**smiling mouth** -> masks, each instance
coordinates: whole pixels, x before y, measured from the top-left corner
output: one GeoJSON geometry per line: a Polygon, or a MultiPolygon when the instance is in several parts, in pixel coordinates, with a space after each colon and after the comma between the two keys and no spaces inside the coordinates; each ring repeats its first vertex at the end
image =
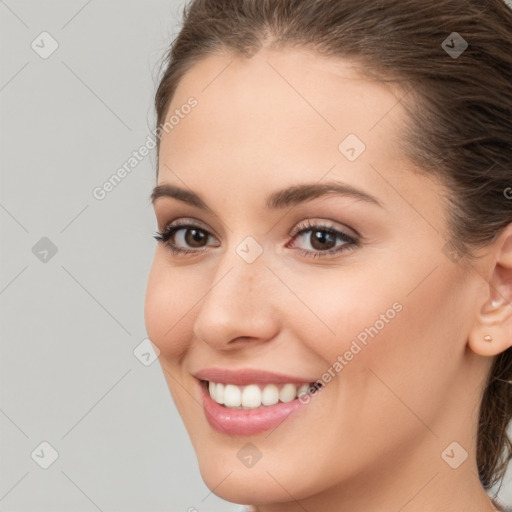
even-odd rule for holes
{"type": "Polygon", "coordinates": [[[201,380],[202,385],[207,389],[212,400],[228,409],[237,409],[242,410],[263,408],[281,403],[287,403],[304,396],[319,389],[322,385],[318,381],[311,383],[286,383],[250,384],[243,386],[232,384],[201,380]]]}

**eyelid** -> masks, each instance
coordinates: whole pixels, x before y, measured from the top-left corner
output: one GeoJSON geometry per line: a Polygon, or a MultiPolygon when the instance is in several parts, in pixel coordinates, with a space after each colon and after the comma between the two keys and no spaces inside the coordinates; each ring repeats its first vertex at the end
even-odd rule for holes
{"type": "Polygon", "coordinates": [[[363,238],[358,231],[344,224],[338,222],[331,219],[319,217],[317,218],[313,217],[297,223],[290,233],[289,236],[293,238],[302,231],[315,228],[327,229],[331,229],[336,231],[340,231],[352,238],[359,240],[363,238]]]}
{"type": "MultiPolygon", "coordinates": [[[[302,221],[296,222],[294,226],[287,236],[293,238],[299,234],[302,231],[315,228],[331,228],[334,230],[344,232],[346,235],[356,239],[361,239],[363,238],[358,231],[338,222],[328,218],[316,217],[312,217],[302,221]]],[[[192,224],[196,227],[200,228],[209,233],[209,235],[219,240],[219,238],[215,231],[198,219],[193,217],[181,217],[166,223],[161,227],[159,223],[159,229],[162,234],[173,228],[184,227],[191,227],[188,225],[192,224]]]]}
{"type": "MultiPolygon", "coordinates": [[[[357,232],[347,226],[342,228],[337,228],[329,223],[338,224],[334,221],[325,219],[321,221],[309,218],[304,221],[295,224],[294,229],[287,235],[292,239],[284,246],[290,249],[290,244],[295,244],[298,237],[309,231],[331,231],[335,236],[335,240],[342,240],[344,244],[324,251],[310,250],[291,247],[304,257],[316,259],[317,258],[334,259],[352,248],[356,248],[361,246],[362,238],[359,234],[355,235],[347,232],[357,232]]],[[[207,237],[216,239],[216,236],[207,228],[203,228],[203,223],[195,218],[191,223],[190,218],[180,218],[169,223],[164,230],[159,233],[155,237],[160,243],[164,243],[173,254],[183,256],[190,255],[188,256],[198,255],[209,252],[207,249],[208,245],[201,248],[189,249],[180,247],[170,240],[175,234],[183,229],[191,229],[198,228],[207,233],[207,237]]]]}
{"type": "Polygon", "coordinates": [[[163,223],[163,225],[159,224],[159,228],[161,232],[165,232],[170,229],[176,227],[186,226],[193,225],[206,231],[212,236],[218,239],[218,236],[214,230],[203,222],[198,219],[194,217],[181,217],[172,221],[163,223]]]}

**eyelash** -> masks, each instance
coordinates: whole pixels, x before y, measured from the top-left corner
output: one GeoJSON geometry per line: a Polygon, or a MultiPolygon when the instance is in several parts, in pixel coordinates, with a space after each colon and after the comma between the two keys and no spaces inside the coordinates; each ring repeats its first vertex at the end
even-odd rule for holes
{"type": "MultiPolygon", "coordinates": [[[[332,235],[336,241],[341,240],[345,242],[343,245],[323,251],[312,251],[298,248],[298,252],[303,256],[311,258],[318,258],[327,257],[339,254],[347,250],[358,246],[358,240],[342,231],[338,230],[331,226],[320,224],[315,224],[308,220],[290,233],[290,237],[294,240],[301,235],[310,231],[320,231],[332,235]]],[[[161,232],[157,231],[154,237],[159,243],[163,243],[173,254],[178,254],[182,255],[201,252],[203,249],[183,249],[178,247],[170,241],[175,233],[186,228],[199,230],[206,233],[210,236],[207,230],[199,226],[186,221],[179,222],[168,226],[161,232]]]]}

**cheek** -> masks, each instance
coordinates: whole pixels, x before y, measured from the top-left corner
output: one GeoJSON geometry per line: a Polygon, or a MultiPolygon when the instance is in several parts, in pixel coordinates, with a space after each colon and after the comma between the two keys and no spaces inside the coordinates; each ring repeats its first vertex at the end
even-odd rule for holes
{"type": "Polygon", "coordinates": [[[300,299],[288,297],[287,308],[284,318],[304,345],[312,352],[318,354],[327,366],[336,361],[338,356],[352,349],[352,354],[358,351],[357,345],[364,349],[372,339],[382,337],[392,323],[398,322],[403,309],[403,297],[396,290],[396,284],[389,286],[377,281],[378,276],[373,277],[366,272],[362,275],[356,269],[333,269],[322,274],[316,268],[309,273],[304,271],[300,277],[290,275],[284,278],[300,299]]]}
{"type": "Polygon", "coordinates": [[[354,270],[312,279],[307,276],[293,282],[293,288],[312,311],[306,311],[301,305],[302,319],[297,316],[297,327],[294,331],[311,353],[319,357],[325,366],[322,378],[332,390],[337,389],[342,397],[338,401],[341,417],[357,403],[358,407],[352,413],[360,417],[350,425],[372,425],[368,417],[376,415],[391,428],[396,428],[398,417],[403,426],[422,426],[404,405],[404,401],[416,412],[432,420],[439,412],[461,360],[465,345],[465,335],[470,328],[464,284],[450,263],[440,260],[427,265],[417,260],[415,266],[409,263],[407,272],[400,272],[401,262],[389,263],[386,273],[379,267],[374,273],[366,271],[364,276],[354,270]],[[424,278],[437,264],[437,268],[429,277],[424,278]]]}
{"type": "Polygon", "coordinates": [[[191,283],[178,268],[172,269],[157,253],[153,262],[147,284],[144,310],[146,329],[149,338],[159,349],[163,359],[178,358],[186,349],[190,334],[189,316],[196,301],[190,292],[187,293],[187,288],[190,288],[191,283]]]}
{"type": "Polygon", "coordinates": [[[361,429],[353,435],[361,435],[361,441],[372,434],[372,418],[379,417],[379,430],[395,433],[394,442],[413,442],[415,435],[429,434],[427,427],[436,430],[437,419],[442,415],[463,355],[465,344],[465,333],[469,327],[464,308],[461,282],[450,264],[441,263],[436,271],[415,288],[420,279],[413,279],[414,275],[426,275],[425,267],[409,268],[408,277],[401,282],[379,284],[379,290],[393,290],[392,294],[381,292],[380,297],[369,297],[364,306],[364,320],[353,307],[349,310],[357,321],[348,324],[353,328],[351,336],[343,340],[345,345],[353,338],[355,331],[366,333],[372,332],[374,336],[368,336],[367,345],[360,344],[361,350],[342,372],[340,383],[344,388],[345,406],[356,403],[360,407],[353,411],[355,421],[351,425],[359,425],[361,429]],[[376,323],[379,317],[396,300],[403,308],[387,323],[376,323]]]}
{"type": "Polygon", "coordinates": [[[193,305],[186,303],[186,283],[180,277],[179,269],[173,269],[165,262],[165,258],[158,254],[157,249],[148,280],[146,290],[144,310],[146,329],[149,338],[160,351],[159,361],[173,401],[181,416],[186,415],[187,408],[190,404],[186,394],[183,390],[183,384],[180,369],[180,362],[188,347],[188,340],[190,340],[190,326],[187,315],[193,305]]]}

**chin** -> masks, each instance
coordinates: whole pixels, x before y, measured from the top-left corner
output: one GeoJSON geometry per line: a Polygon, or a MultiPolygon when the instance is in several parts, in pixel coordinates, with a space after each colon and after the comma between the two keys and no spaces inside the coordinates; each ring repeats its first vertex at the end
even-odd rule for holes
{"type": "Polygon", "coordinates": [[[234,465],[228,466],[221,466],[207,461],[205,464],[200,464],[200,472],[204,482],[211,491],[220,498],[232,503],[241,504],[260,504],[285,502],[290,500],[290,494],[296,497],[297,488],[290,488],[288,494],[263,468],[256,472],[256,468],[246,469],[235,468],[234,465]]]}
{"type": "MultiPolygon", "coordinates": [[[[297,461],[282,465],[286,456],[278,454],[264,456],[253,467],[247,468],[236,456],[238,449],[227,449],[222,451],[205,449],[203,444],[200,453],[196,451],[201,477],[208,488],[221,499],[238,504],[263,504],[289,502],[292,495],[294,500],[303,500],[320,492],[330,485],[328,481],[322,482],[311,478],[311,471],[315,472],[313,465],[302,459],[299,465],[297,461]]],[[[242,446],[251,442],[250,438],[236,440],[242,446]]]]}

